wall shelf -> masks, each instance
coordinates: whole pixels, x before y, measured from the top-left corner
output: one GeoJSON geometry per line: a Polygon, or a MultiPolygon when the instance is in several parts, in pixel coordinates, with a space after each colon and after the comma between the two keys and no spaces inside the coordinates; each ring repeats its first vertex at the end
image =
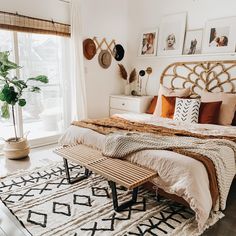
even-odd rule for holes
{"type": "Polygon", "coordinates": [[[229,57],[236,58],[236,53],[216,53],[212,54],[213,53],[209,54],[201,54],[185,55],[174,55],[158,56],[140,56],[137,58],[142,59],[160,59],[177,58],[190,58],[207,57],[216,57],[214,56],[223,57],[229,57]]]}

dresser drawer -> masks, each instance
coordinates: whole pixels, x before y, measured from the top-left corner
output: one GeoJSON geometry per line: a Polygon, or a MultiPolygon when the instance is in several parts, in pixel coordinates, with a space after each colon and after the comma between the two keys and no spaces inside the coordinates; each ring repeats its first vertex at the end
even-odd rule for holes
{"type": "Polygon", "coordinates": [[[140,102],[138,100],[132,99],[127,99],[117,98],[111,97],[110,100],[110,108],[121,110],[123,110],[133,112],[139,112],[140,110],[140,102]]]}

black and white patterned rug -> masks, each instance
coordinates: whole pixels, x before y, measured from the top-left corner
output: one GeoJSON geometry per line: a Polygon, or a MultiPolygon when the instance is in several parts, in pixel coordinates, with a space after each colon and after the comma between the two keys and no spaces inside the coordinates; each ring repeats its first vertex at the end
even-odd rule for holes
{"type": "MultiPolygon", "coordinates": [[[[39,168],[30,172],[23,172],[11,175],[3,179],[0,183],[0,196],[2,201],[29,232],[33,236],[51,235],[55,236],[84,236],[88,235],[92,236],[129,235],[145,236],[150,235],[178,235],[181,231],[180,235],[195,235],[196,231],[194,224],[194,213],[188,208],[182,205],[163,199],[157,203],[155,194],[151,193],[144,189],[140,189],[138,197],[138,203],[134,206],[119,213],[115,212],[113,208],[110,189],[106,180],[100,176],[92,174],[89,178],[70,186],[66,181],[64,168],[62,163],[57,163],[46,168],[39,168]]],[[[130,198],[130,193],[126,191],[122,188],[118,188],[119,202],[122,203],[130,198]]],[[[76,177],[83,173],[84,169],[77,165],[70,165],[71,176],[76,177]]]]}

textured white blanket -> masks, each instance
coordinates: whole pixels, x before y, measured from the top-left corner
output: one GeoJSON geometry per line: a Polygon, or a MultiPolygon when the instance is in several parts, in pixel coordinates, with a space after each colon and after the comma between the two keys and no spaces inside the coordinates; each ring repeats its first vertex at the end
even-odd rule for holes
{"type": "Polygon", "coordinates": [[[225,209],[226,202],[230,187],[236,171],[235,166],[236,159],[230,157],[220,156],[222,147],[226,147],[230,148],[234,153],[235,158],[236,156],[236,144],[231,141],[220,139],[202,139],[190,137],[178,137],[160,136],[142,133],[113,133],[106,136],[105,143],[103,150],[103,155],[114,158],[123,158],[132,153],[143,150],[166,150],[174,148],[180,148],[185,150],[203,155],[212,160],[215,167],[217,176],[220,198],[219,197],[220,205],[221,209],[225,209]]]}

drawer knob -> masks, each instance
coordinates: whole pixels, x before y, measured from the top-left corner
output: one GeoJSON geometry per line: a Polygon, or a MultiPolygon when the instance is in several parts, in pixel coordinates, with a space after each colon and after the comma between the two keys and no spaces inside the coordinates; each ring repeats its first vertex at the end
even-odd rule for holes
{"type": "Polygon", "coordinates": [[[122,103],[122,106],[126,105],[124,104],[126,103],[122,103]]]}

